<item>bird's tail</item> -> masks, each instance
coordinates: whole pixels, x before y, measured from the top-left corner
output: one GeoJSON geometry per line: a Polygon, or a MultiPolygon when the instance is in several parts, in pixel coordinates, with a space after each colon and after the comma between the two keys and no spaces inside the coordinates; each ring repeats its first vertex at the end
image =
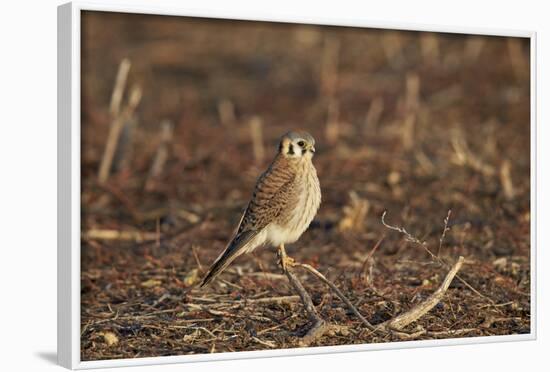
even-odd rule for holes
{"type": "Polygon", "coordinates": [[[237,252],[228,252],[227,250],[213,263],[208,272],[201,282],[200,287],[206,286],[208,284],[228,266],[232,261],[238,257],[237,252]]]}
{"type": "Polygon", "coordinates": [[[202,287],[208,284],[239,256],[246,251],[245,245],[255,236],[255,232],[244,232],[237,236],[233,240],[219,257],[215,261],[210,268],[200,285],[202,287]]]}

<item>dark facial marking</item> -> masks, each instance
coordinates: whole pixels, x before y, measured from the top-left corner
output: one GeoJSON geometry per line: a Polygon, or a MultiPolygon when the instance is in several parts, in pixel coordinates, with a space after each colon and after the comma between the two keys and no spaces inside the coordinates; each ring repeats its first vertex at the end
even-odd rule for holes
{"type": "Polygon", "coordinates": [[[293,155],[294,154],[294,150],[293,145],[291,142],[289,145],[288,152],[286,152],[290,155],[293,155]]]}

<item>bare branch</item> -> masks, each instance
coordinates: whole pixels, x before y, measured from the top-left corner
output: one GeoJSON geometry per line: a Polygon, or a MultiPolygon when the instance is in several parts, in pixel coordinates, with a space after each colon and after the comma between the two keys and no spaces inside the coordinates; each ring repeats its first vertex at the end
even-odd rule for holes
{"type": "Polygon", "coordinates": [[[141,101],[142,93],[141,88],[135,85],[131,90],[127,105],[125,107],[116,117],[114,117],[110,127],[104,151],[98,172],[98,179],[100,184],[104,184],[108,179],[112,166],[112,164],[122,131],[128,120],[132,118],[135,110],[141,101]]]}
{"type": "Polygon", "coordinates": [[[311,266],[307,264],[301,264],[296,264],[296,265],[305,269],[314,275],[330,287],[350,309],[362,322],[369,330],[374,331],[375,327],[365,318],[363,316],[358,310],[336,286],[330,281],[321,273],[311,266]]]}
{"type": "Polygon", "coordinates": [[[265,151],[263,137],[263,122],[261,118],[257,116],[251,118],[249,123],[250,129],[251,139],[253,147],[254,158],[256,163],[260,165],[263,161],[265,156],[265,151]]]}
{"type": "Polygon", "coordinates": [[[163,172],[166,163],[169,157],[169,151],[171,143],[173,139],[173,125],[169,120],[165,120],[160,123],[160,141],[158,146],[152,163],[149,172],[147,179],[145,183],[145,190],[149,190],[149,191],[154,189],[155,182],[163,172]]]}
{"type": "Polygon", "coordinates": [[[388,211],[384,211],[381,217],[381,221],[383,225],[387,228],[398,232],[404,235],[405,235],[407,241],[409,241],[424,246],[426,245],[426,242],[421,241],[417,238],[409,233],[406,229],[402,227],[394,226],[390,225],[385,222],[385,217],[388,211]]]}
{"type": "MultiPolygon", "coordinates": [[[[446,261],[439,257],[434,254],[427,246],[426,242],[422,242],[417,238],[411,235],[405,228],[401,227],[394,226],[388,225],[385,221],[385,216],[387,211],[384,211],[381,218],[381,221],[384,226],[390,229],[401,233],[405,235],[407,241],[415,243],[419,245],[437,262],[449,270],[450,266],[446,261]]],[[[496,302],[490,298],[486,296],[481,293],[460,276],[456,275],[457,279],[461,281],[464,285],[477,295],[485,299],[490,302],[497,312],[502,313],[496,306],[496,302]]]]}
{"type": "MultiPolygon", "coordinates": [[[[374,254],[381,244],[385,237],[385,235],[383,235],[377,242],[370,252],[369,253],[363,263],[361,267],[360,273],[360,277],[365,278],[363,279],[367,282],[371,282],[373,280],[369,279],[370,274],[366,272],[369,266],[369,262],[374,262],[371,259],[374,254]]],[[[369,270],[373,268],[371,263],[369,270]]]]}
{"type": "Polygon", "coordinates": [[[439,257],[443,242],[445,238],[447,231],[451,230],[450,229],[448,226],[451,214],[451,210],[449,210],[445,219],[444,220],[444,228],[440,237],[439,241],[439,245],[437,253],[438,258],[439,257]]]}
{"type": "Polygon", "coordinates": [[[390,320],[385,323],[385,326],[390,329],[397,330],[401,330],[424,315],[439,303],[444,296],[449,286],[456,275],[461,268],[464,261],[464,257],[460,256],[458,260],[448,273],[440,287],[424,301],[403,314],[401,314],[390,320]]]}
{"type": "Polygon", "coordinates": [[[130,59],[124,58],[120,63],[118,69],[114,87],[112,92],[110,104],[110,112],[112,117],[117,117],[120,111],[120,108],[125,88],[128,75],[131,65],[130,59]]]}
{"type": "Polygon", "coordinates": [[[328,328],[327,324],[319,315],[309,295],[299,280],[290,269],[289,261],[293,261],[287,257],[283,244],[278,249],[278,255],[281,267],[284,273],[287,277],[290,283],[300,297],[309,318],[313,325],[308,332],[302,339],[300,342],[300,346],[307,346],[324,334],[328,328]]]}

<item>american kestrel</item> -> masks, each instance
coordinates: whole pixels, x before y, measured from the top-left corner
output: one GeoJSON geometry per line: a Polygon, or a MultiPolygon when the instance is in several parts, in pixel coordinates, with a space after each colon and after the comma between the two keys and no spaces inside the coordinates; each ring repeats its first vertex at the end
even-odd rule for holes
{"type": "Polygon", "coordinates": [[[241,254],[250,252],[261,245],[270,245],[284,250],[284,244],[296,242],[312,221],[321,203],[321,194],[319,181],[312,160],[315,150],[315,140],[309,133],[301,131],[292,131],[285,134],[280,141],[278,152],[268,169],[257,180],[252,197],[244,213],[234,236],[225,249],[215,261],[204,278],[200,286],[204,286],[210,282],[241,254]]]}

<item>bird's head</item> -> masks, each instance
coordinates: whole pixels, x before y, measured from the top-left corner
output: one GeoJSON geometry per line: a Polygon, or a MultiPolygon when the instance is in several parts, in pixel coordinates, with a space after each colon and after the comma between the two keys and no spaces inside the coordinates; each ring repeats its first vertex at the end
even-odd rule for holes
{"type": "Polygon", "coordinates": [[[279,147],[279,153],[286,158],[295,159],[311,159],[315,151],[315,140],[310,134],[304,131],[291,131],[282,136],[279,147]]]}

